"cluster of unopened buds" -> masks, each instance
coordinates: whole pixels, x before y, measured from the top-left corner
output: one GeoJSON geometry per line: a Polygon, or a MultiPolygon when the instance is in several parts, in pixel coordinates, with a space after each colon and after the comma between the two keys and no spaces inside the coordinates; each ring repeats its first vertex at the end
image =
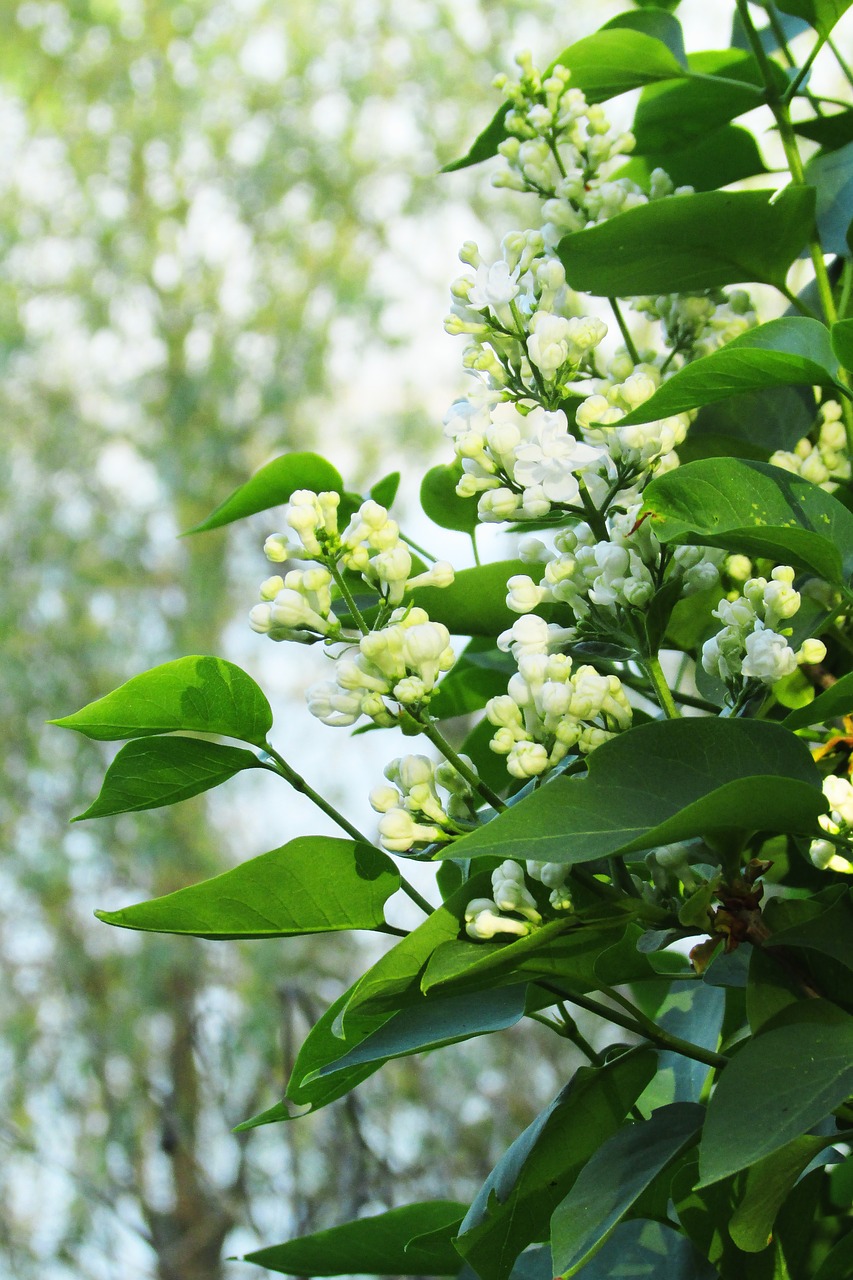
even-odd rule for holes
{"type": "Polygon", "coordinates": [[[743,586],[743,593],[733,600],[722,599],[713,613],[724,625],[717,634],[705,642],[702,652],[702,664],[705,670],[723,681],[737,694],[744,680],[757,680],[769,686],[792,674],[800,663],[819,664],[827,652],[822,640],[806,638],[796,651],[787,643],[792,628],[781,625],[790,621],[800,609],[801,595],[793,588],[794,568],[784,565],[773,568],[770,580],[762,577],[749,578],[743,586]]]}
{"type": "MultiPolygon", "coordinates": [[[[853,785],[848,778],[831,775],[823,779],[823,792],[830,806],[830,813],[820,816],[819,825],[830,835],[843,838],[849,843],[851,856],[853,856],[853,785]]],[[[837,844],[829,840],[819,839],[811,842],[809,854],[813,864],[822,870],[853,874],[853,861],[843,856],[837,844]]]]}
{"type": "Polygon", "coordinates": [[[675,369],[682,366],[684,361],[711,354],[756,324],[757,318],[750,296],[745,290],[712,289],[701,295],[672,294],[653,297],[635,297],[632,301],[632,309],[660,322],[664,338],[675,354],[672,362],[675,369]]]}
{"type": "MultiPolygon", "coordinates": [[[[450,841],[476,826],[476,797],[469,782],[449,762],[435,763],[424,755],[408,755],[391,761],[383,771],[389,784],[373,788],[369,797],[372,808],[382,815],[379,821],[380,843],[390,852],[405,853],[418,846],[450,841]]],[[[462,755],[461,760],[471,772],[476,773],[472,760],[462,755]]]]}
{"type": "Polygon", "coordinates": [[[778,451],[771,455],[770,462],[774,465],[799,475],[829,492],[836,491],[839,483],[851,479],[851,466],[841,405],[836,400],[829,400],[820,405],[817,436],[814,442],[807,437],[800,439],[792,451],[778,451]]]}
{"type": "Polygon", "coordinates": [[[492,898],[473,899],[467,905],[464,916],[466,933],[471,938],[478,941],[490,940],[498,934],[506,934],[523,937],[532,932],[542,923],[542,917],[536,902],[525,882],[525,873],[551,890],[549,901],[554,910],[568,912],[573,911],[573,903],[566,885],[568,867],[564,864],[528,861],[525,867],[512,860],[506,860],[492,872],[492,898]]]}

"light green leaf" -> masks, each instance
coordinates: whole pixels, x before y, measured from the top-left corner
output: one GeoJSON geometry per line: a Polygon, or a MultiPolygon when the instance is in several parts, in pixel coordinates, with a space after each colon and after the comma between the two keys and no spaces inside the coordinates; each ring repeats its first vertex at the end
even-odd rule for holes
{"type": "Polygon", "coordinates": [[[408,1205],[250,1253],[242,1259],[281,1274],[318,1277],[361,1274],[380,1275],[457,1275],[462,1262],[451,1243],[454,1232],[467,1206],[447,1200],[408,1205]],[[411,1240],[430,1233],[430,1246],[406,1248],[411,1240]]]}
{"type": "Polygon", "coordinates": [[[806,180],[817,189],[816,218],[821,245],[824,252],[849,257],[851,252],[847,237],[853,216],[853,141],[844,146],[828,153],[815,156],[808,162],[805,172],[806,180]]]}
{"type": "Polygon", "coordinates": [[[832,1143],[832,1138],[809,1135],[802,1135],[793,1139],[774,1153],[758,1161],[747,1170],[744,1191],[739,1204],[729,1223],[729,1233],[735,1245],[743,1251],[753,1253],[761,1252],[771,1243],[773,1227],[777,1216],[788,1194],[803,1171],[824,1148],[832,1143]]]}
{"type": "Polygon", "coordinates": [[[620,29],[629,29],[641,32],[665,44],[682,67],[687,66],[683,32],[680,22],[671,14],[658,7],[653,7],[643,11],[631,10],[620,14],[603,24],[601,31],[620,29]]]}
{"type": "Polygon", "coordinates": [[[808,240],[813,221],[815,194],[813,188],[790,186],[770,200],[766,191],[702,192],[639,206],[585,230],[563,237],[557,248],[572,288],[595,295],[628,297],[632,295],[698,291],[727,284],[756,281],[783,287],[788,268],[808,240]]]}
{"type": "Polygon", "coordinates": [[[778,563],[789,563],[840,585],[853,574],[853,515],[838,500],[807,480],[762,462],[741,459],[717,458],[697,460],[652,481],[644,492],[644,511],[650,512],[655,533],[662,542],[714,546],[755,557],[767,557],[778,563]]]}
{"type": "Polygon", "coordinates": [[[793,127],[796,133],[817,143],[825,154],[853,141],[853,107],[846,110],[809,120],[796,122],[793,127]]]}
{"type": "Polygon", "coordinates": [[[319,836],[301,837],[201,883],[122,910],[95,912],[106,923],[132,929],[190,935],[213,939],[279,937],[351,929],[371,929],[384,922],[383,904],[399,886],[399,874],[390,857],[370,846],[343,839],[319,836]]]}
{"type": "Polygon", "coordinates": [[[50,722],[61,727],[73,729],[95,740],[131,739],[176,731],[206,732],[235,738],[263,747],[272,724],[272,712],[263,692],[247,674],[230,662],[210,656],[191,656],[165,663],[133,678],[111,693],[73,714],[50,722]]]}
{"type": "MultiPolygon", "coordinates": [[[[572,87],[581,90],[589,103],[599,103],[624,92],[655,82],[685,75],[686,71],[665,43],[641,31],[612,29],[600,31],[578,41],[562,52],[551,66],[558,63],[570,69],[572,87]]],[[[504,102],[490,122],[477,138],[465,156],[445,166],[442,172],[452,172],[480,162],[496,154],[499,144],[507,136],[503,121],[510,105],[504,102]]]]}
{"type": "Polygon", "coordinates": [[[473,533],[478,524],[478,509],[476,498],[460,498],[456,492],[456,486],[462,474],[461,465],[438,465],[427,472],[422,481],[420,492],[421,505],[426,515],[439,527],[469,534],[473,533]]]}
{"type": "MultiPolygon", "coordinates": [[[[710,133],[761,104],[765,95],[763,79],[754,56],[741,50],[702,51],[691,55],[687,62],[694,77],[652,85],[642,91],[631,129],[636,139],[636,153],[640,155],[678,150],[704,138],[710,133]]],[[[783,87],[786,81],[780,70],[777,78],[783,87]]]]}
{"type": "Polygon", "coordinates": [[[695,1103],[677,1102],[654,1111],[648,1120],[630,1124],[620,1129],[602,1144],[582,1170],[567,1197],[558,1205],[551,1218],[551,1247],[555,1275],[567,1278],[575,1275],[604,1242],[656,1177],[694,1142],[705,1117],[705,1108],[695,1103]]]}
{"type": "Polygon", "coordinates": [[[852,0],[777,0],[778,8],[784,12],[803,19],[822,35],[826,36],[851,5],[852,0]]]}
{"type": "Polygon", "coordinates": [[[839,322],[832,327],[831,338],[834,351],[841,365],[849,371],[853,371],[853,320],[848,319],[839,322]]]}
{"type": "Polygon", "coordinates": [[[584,778],[558,777],[439,854],[444,857],[495,857],[578,863],[705,835],[762,830],[812,833],[825,806],[818,772],[806,747],[787,730],[770,723],[736,719],[703,718],[645,723],[609,741],[589,756],[589,775],[584,778]]]}
{"type": "Polygon", "coordinates": [[[600,1067],[582,1067],[562,1092],[512,1144],[482,1186],[462,1224],[456,1248],[484,1280],[506,1280],[521,1249],[547,1237],[549,1215],[568,1192],[580,1170],[607,1137],[618,1129],[625,1115],[654,1075],[656,1057],[647,1047],[632,1050],[600,1067]]]}
{"type": "Polygon", "coordinates": [[[204,520],[186,532],[184,536],[211,530],[251,515],[286,503],[295,490],[333,491],[343,494],[344,486],[340,474],[327,460],[312,452],[295,452],[283,455],[260,468],[246,483],[239,487],[204,520]]]}
{"type": "Polygon", "coordinates": [[[169,736],[149,738],[128,743],[118,753],[108,769],[99,795],[89,808],[75,817],[74,821],[171,805],[215,787],[242,770],[263,767],[257,757],[249,751],[199,739],[169,736]]]}
{"type": "Polygon", "coordinates": [[[818,724],[824,724],[832,720],[853,713],[853,673],[841,677],[833,684],[816,697],[810,704],[792,711],[783,722],[788,729],[795,730],[818,724]]]}
{"type": "Polygon", "coordinates": [[[761,1161],[821,1121],[853,1092],[853,1017],[824,1000],[810,999],[784,1009],[770,1025],[741,1048],[723,1072],[711,1099],[700,1149],[701,1187],[711,1184],[761,1161]]]}
{"type": "Polygon", "coordinates": [[[596,989],[602,982],[596,976],[595,963],[604,948],[618,936],[618,930],[624,927],[624,917],[614,919],[612,929],[596,929],[572,928],[569,921],[553,920],[526,937],[503,942],[472,942],[456,939],[440,944],[429,959],[420,986],[425,993],[472,988],[477,991],[509,979],[523,976],[533,979],[547,977],[565,982],[578,992],[596,989]]]}
{"type": "Polygon", "coordinates": [[[838,364],[826,325],[805,317],[785,317],[750,329],[719,350],[687,365],[659,387],[652,397],[625,417],[624,424],[651,422],[739,394],[788,385],[820,385],[837,388],[838,364]]]}
{"type": "Polygon", "coordinates": [[[398,490],[401,478],[400,472],[396,471],[384,477],[371,487],[370,494],[371,499],[388,509],[392,506],[398,490]]]}
{"type": "Polygon", "coordinates": [[[513,625],[518,616],[506,606],[507,580],[515,574],[527,574],[533,577],[541,576],[542,566],[532,566],[519,560],[492,563],[464,570],[456,574],[454,583],[445,588],[427,587],[417,588],[410,593],[414,603],[426,610],[433,621],[444,623],[452,634],[493,637],[499,632],[513,625]]]}

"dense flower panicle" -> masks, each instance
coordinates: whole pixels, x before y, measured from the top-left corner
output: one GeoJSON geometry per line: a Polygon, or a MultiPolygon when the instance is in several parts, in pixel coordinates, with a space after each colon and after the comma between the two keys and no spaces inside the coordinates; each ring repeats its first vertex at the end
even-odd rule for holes
{"type": "Polygon", "coordinates": [[[847,449],[846,433],[842,417],[841,405],[835,400],[824,401],[820,407],[817,426],[817,437],[814,442],[808,437],[800,439],[792,451],[775,451],[769,459],[771,464],[799,475],[829,492],[834,492],[838,487],[838,483],[851,479],[851,464],[847,449]]]}
{"type": "Polygon", "coordinates": [[[793,673],[801,662],[816,663],[821,661],[827,652],[822,642],[816,639],[806,639],[795,653],[787,639],[791,632],[784,624],[795,616],[801,605],[801,594],[793,588],[794,570],[789,566],[776,566],[769,581],[763,577],[749,578],[744,585],[742,594],[733,600],[722,599],[713,613],[724,625],[718,633],[705,642],[702,652],[702,663],[705,670],[723,681],[733,689],[745,679],[755,679],[770,685],[793,673]]]}

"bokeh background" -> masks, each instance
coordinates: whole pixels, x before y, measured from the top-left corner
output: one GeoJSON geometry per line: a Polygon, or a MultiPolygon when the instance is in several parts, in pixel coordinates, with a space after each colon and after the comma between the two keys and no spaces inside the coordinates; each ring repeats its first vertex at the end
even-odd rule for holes
{"type": "MultiPolygon", "coordinates": [[[[305,1030],[369,960],[373,939],[333,936],[238,946],[126,933],[98,924],[91,912],[166,893],[328,823],[275,779],[243,775],[212,795],[163,811],[68,826],[97,792],[111,749],[45,726],[151,665],[188,653],[216,653],[242,663],[275,704],[278,747],[361,825],[374,829],[366,795],[400,745],[382,734],[350,741],[310,719],[301,692],[317,675],[316,654],[269,644],[244,621],[266,569],[261,547],[273,516],[193,539],[177,538],[270,457],[296,447],[327,450],[353,489],[403,467],[402,515],[418,533],[415,474],[445,456],[440,417],[464,387],[459,347],[441,328],[459,243],[472,237],[493,248],[506,228],[526,224],[523,200],[490,190],[487,170],[439,176],[439,166],[462,152],[496,108],[490,80],[525,46],[543,63],[627,5],[609,0],[286,0],[0,0],[0,371],[3,678],[0,687],[6,765],[0,791],[0,1273],[25,1280],[232,1280],[255,1272],[227,1256],[421,1196],[469,1198],[504,1147],[558,1088],[566,1067],[535,1025],[421,1060],[403,1059],[318,1116],[233,1136],[231,1126],[276,1101],[305,1030]]],[[[729,6],[684,0],[679,13],[694,44],[727,45],[729,6]]],[[[444,555],[467,564],[466,539],[425,533],[444,555]]]]}

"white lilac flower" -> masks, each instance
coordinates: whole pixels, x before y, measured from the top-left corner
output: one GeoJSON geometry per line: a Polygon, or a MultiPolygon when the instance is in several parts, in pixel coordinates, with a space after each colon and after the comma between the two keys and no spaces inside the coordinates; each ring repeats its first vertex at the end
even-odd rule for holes
{"type": "Polygon", "coordinates": [[[819,431],[815,444],[807,437],[797,442],[792,451],[777,451],[769,458],[771,464],[800,475],[829,492],[836,490],[839,482],[850,479],[851,473],[851,463],[847,448],[847,442],[840,404],[835,400],[823,402],[819,411],[819,431]]]}
{"type": "MultiPolygon", "coordinates": [[[[830,805],[830,813],[819,816],[820,825],[829,835],[842,836],[848,839],[853,835],[853,787],[849,779],[831,775],[823,779],[823,792],[830,805]]],[[[810,859],[820,870],[831,870],[853,875],[853,862],[844,857],[833,842],[826,840],[815,840],[810,845],[810,859]]]]}
{"type": "Polygon", "coordinates": [[[584,444],[569,433],[565,414],[560,410],[550,413],[539,406],[530,413],[527,421],[528,439],[515,447],[514,481],[524,489],[539,485],[550,502],[568,504],[577,503],[580,494],[578,477],[586,471],[603,465],[604,450],[584,444]]]}
{"type": "MultiPolygon", "coordinates": [[[[407,852],[417,845],[451,840],[475,824],[475,798],[469,782],[448,762],[436,765],[426,756],[412,754],[392,760],[385,768],[385,777],[390,785],[381,785],[371,790],[369,798],[372,807],[382,815],[379,822],[380,843],[391,852],[407,852]]],[[[472,772],[476,772],[470,758],[463,756],[462,761],[472,772]]]]}

